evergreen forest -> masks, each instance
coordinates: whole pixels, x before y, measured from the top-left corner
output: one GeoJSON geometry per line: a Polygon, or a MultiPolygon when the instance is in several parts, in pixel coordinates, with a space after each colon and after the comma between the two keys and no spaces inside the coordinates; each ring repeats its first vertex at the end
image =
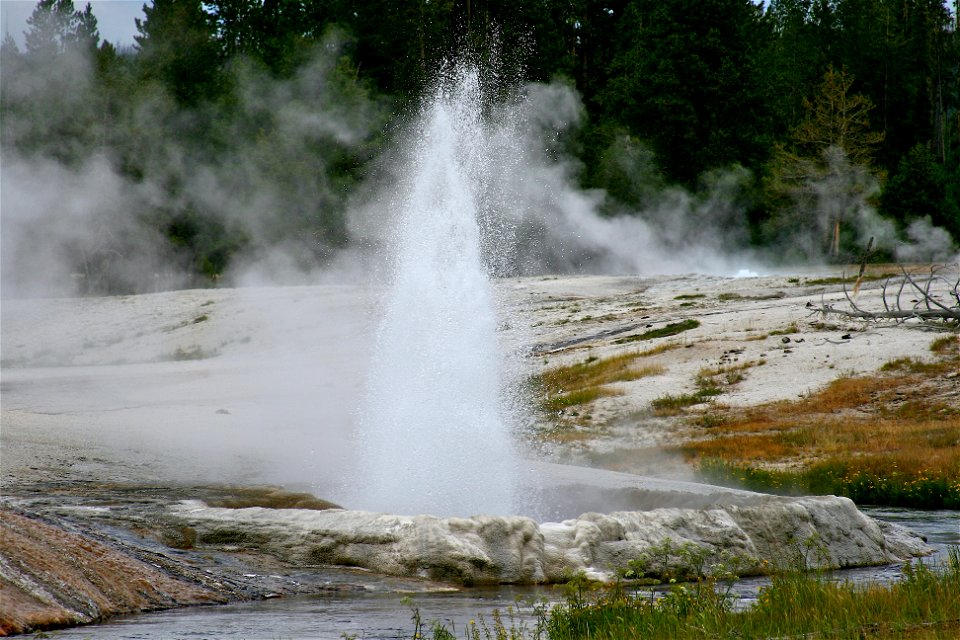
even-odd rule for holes
{"type": "MultiPolygon", "coordinates": [[[[772,262],[928,261],[953,258],[960,238],[960,21],[955,0],[534,0],[523,2],[492,0],[154,0],[145,4],[132,47],[102,40],[93,11],[70,0],[39,0],[21,40],[7,34],[0,53],[0,126],[2,130],[4,235],[4,279],[28,270],[71,280],[80,294],[126,293],[217,284],[243,259],[307,272],[365,244],[350,211],[377,208],[371,185],[398,170],[387,161],[442,69],[465,60],[496,76],[486,94],[493,105],[537,92],[546,108],[538,120],[542,162],[561,172],[600,218],[639,218],[659,229],[680,213],[668,201],[696,202],[697,227],[728,226],[730,208],[736,209],[737,232],[721,238],[730,251],[750,251],[772,262]],[[44,264],[65,264],[59,275],[44,264]]],[[[590,270],[575,255],[565,266],[590,270]]],[[[364,226],[377,225],[376,215],[367,213],[364,226]]],[[[549,211],[538,223],[550,227],[549,211]]]]}

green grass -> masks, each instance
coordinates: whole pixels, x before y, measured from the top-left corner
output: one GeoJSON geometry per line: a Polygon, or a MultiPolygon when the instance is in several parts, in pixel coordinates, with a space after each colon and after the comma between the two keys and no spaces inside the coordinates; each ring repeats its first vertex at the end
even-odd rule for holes
{"type": "Polygon", "coordinates": [[[918,509],[960,509],[960,477],[948,469],[916,473],[906,473],[885,468],[874,470],[861,465],[860,461],[829,460],[817,463],[800,470],[775,470],[760,468],[747,464],[737,464],[714,458],[701,460],[696,468],[698,478],[705,482],[782,495],[836,495],[848,497],[858,504],[908,507],[918,509]]]}
{"type": "Polygon", "coordinates": [[[960,335],[952,334],[935,339],[930,346],[930,351],[940,355],[947,355],[956,354],[960,348],[960,335]]]}
{"type": "Polygon", "coordinates": [[[680,322],[667,324],[666,326],[656,329],[652,329],[641,334],[629,336],[614,341],[615,344],[624,344],[637,341],[641,341],[671,336],[700,327],[700,322],[694,319],[687,319],[680,322]]]}
{"type": "Polygon", "coordinates": [[[889,372],[924,373],[935,373],[943,367],[938,363],[929,363],[913,358],[907,357],[903,357],[886,362],[880,367],[880,371],[889,372]]]}
{"type": "MultiPolygon", "coordinates": [[[[935,363],[906,358],[889,361],[877,375],[838,378],[820,390],[794,401],[781,401],[739,409],[713,407],[709,420],[700,425],[691,419],[687,422],[709,429],[709,437],[694,438],[675,449],[700,470],[701,478],[713,483],[781,494],[831,494],[849,497],[857,503],[918,508],[960,508],[960,409],[955,401],[956,377],[960,357],[950,337],[936,339],[929,349],[940,356],[935,363]]],[[[708,378],[707,374],[722,371],[704,369],[700,378],[708,378]]]]}
{"type": "Polygon", "coordinates": [[[703,368],[699,371],[695,380],[697,387],[695,392],[688,394],[667,394],[653,400],[651,404],[655,414],[662,416],[677,415],[688,407],[709,402],[716,396],[723,394],[726,388],[737,384],[745,379],[744,370],[764,362],[760,361],[756,363],[750,362],[734,365],[729,365],[711,368],[703,368]]]}
{"type": "Polygon", "coordinates": [[[695,405],[706,403],[711,401],[713,397],[722,393],[721,389],[717,387],[708,387],[698,389],[695,393],[687,394],[669,394],[656,398],[651,402],[651,406],[656,414],[662,416],[679,414],[682,409],[695,405]]]}
{"type": "Polygon", "coordinates": [[[743,298],[742,294],[729,292],[718,294],[717,299],[720,301],[728,301],[744,299],[743,298]]]}
{"type": "Polygon", "coordinates": [[[799,332],[799,330],[795,322],[789,325],[783,329],[771,331],[766,335],[772,336],[785,335],[789,335],[794,334],[799,332]]]}
{"type": "Polygon", "coordinates": [[[944,566],[931,567],[921,562],[904,565],[900,581],[887,584],[858,584],[832,581],[822,574],[787,568],[774,573],[770,584],[761,589],[755,605],[737,610],[730,590],[735,576],[723,575],[690,583],[673,583],[667,590],[635,589],[628,581],[605,587],[591,584],[579,575],[568,584],[564,601],[551,607],[544,603],[531,605],[531,623],[518,622],[511,608],[505,618],[497,611],[491,623],[471,621],[459,637],[441,623],[425,625],[414,608],[415,637],[425,638],[431,630],[434,640],[475,639],[520,640],[524,639],[659,640],[701,640],[719,638],[768,640],[773,638],[850,640],[903,638],[911,640],[954,639],[960,634],[960,614],[955,603],[960,602],[960,551],[952,549],[944,566]]]}
{"type": "Polygon", "coordinates": [[[635,366],[635,361],[655,351],[648,352],[631,352],[602,359],[591,356],[581,362],[549,369],[531,379],[531,385],[543,391],[541,410],[554,413],[574,406],[587,404],[601,397],[617,395],[623,392],[606,386],[612,383],[630,381],[645,377],[662,373],[664,369],[661,365],[635,366]]]}
{"type": "Polygon", "coordinates": [[[575,406],[587,404],[596,400],[602,397],[606,397],[623,394],[620,391],[601,387],[591,387],[566,393],[551,394],[546,397],[541,404],[541,408],[548,412],[555,413],[575,406]]]}
{"type": "MultiPolygon", "coordinates": [[[[846,283],[855,283],[858,278],[855,274],[850,276],[842,277],[837,276],[809,279],[804,280],[805,285],[817,286],[834,285],[846,283]]],[[[863,282],[882,280],[888,279],[893,277],[897,277],[898,274],[890,272],[878,274],[866,274],[861,278],[863,282]]]]}

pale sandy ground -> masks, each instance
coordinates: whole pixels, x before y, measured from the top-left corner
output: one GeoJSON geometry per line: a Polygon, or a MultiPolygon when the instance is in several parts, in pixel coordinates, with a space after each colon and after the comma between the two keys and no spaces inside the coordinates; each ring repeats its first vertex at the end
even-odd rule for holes
{"type": "MultiPolygon", "coordinates": [[[[864,322],[816,312],[822,304],[849,309],[842,286],[806,284],[825,276],[841,276],[842,269],[741,279],[697,275],[647,278],[603,277],[531,279],[504,284],[520,317],[532,319],[532,341],[539,353],[534,364],[544,368],[622,353],[644,351],[669,342],[682,346],[638,361],[641,365],[663,365],[664,373],[614,385],[624,395],[602,398],[586,409],[568,410],[556,419],[585,432],[585,439],[560,449],[556,454],[568,461],[651,475],[684,477],[686,467],[652,452],[651,448],[706,436],[705,430],[691,427],[690,420],[654,417],[649,403],[660,396],[694,393],[700,369],[747,364],[744,380],[716,398],[716,402],[735,407],[803,397],[839,377],[874,372],[890,360],[901,357],[930,358],[929,344],[940,334],[911,324],[864,322]],[[617,344],[616,340],[694,318],[701,326],[671,337],[617,344]]],[[[883,310],[883,281],[864,282],[855,300],[863,310],[883,310]]],[[[904,294],[904,303],[916,297],[904,294]]]]}
{"type": "MultiPolygon", "coordinates": [[[[0,616],[0,631],[85,623],[105,615],[212,600],[256,598],[333,589],[410,589],[373,581],[372,574],[311,573],[292,577],[284,572],[303,563],[299,555],[285,565],[270,553],[205,546],[196,551],[171,550],[169,535],[181,540],[202,523],[171,513],[171,504],[231,490],[223,485],[278,484],[345,504],[355,474],[354,431],[376,324],[380,291],[352,286],[321,286],[199,290],[104,298],[4,300],[0,322],[0,506],[1,526],[30,538],[37,552],[24,561],[24,543],[9,533],[0,580],[23,600],[6,619],[0,616]],[[124,580],[101,571],[102,563],[71,559],[73,533],[122,553],[133,566],[121,573],[150,581],[151,567],[162,567],[177,583],[156,595],[163,603],[119,595],[113,585],[124,580]],[[83,608],[62,603],[100,602],[83,608]]],[[[661,374],[617,386],[625,393],[555,417],[532,414],[525,431],[533,443],[558,424],[583,432],[570,444],[541,446],[549,460],[585,466],[530,464],[537,476],[554,477],[554,488],[576,512],[736,503],[738,492],[679,482],[690,474],[680,459],[665,457],[657,447],[703,436],[687,419],[655,418],[649,404],[659,396],[694,391],[697,372],[705,366],[753,362],[744,379],[717,400],[733,406],[800,397],[843,375],[873,372],[889,360],[905,356],[926,358],[934,335],[921,328],[823,318],[808,306],[844,300],[839,288],[805,284],[811,273],[754,278],[682,277],[554,277],[503,280],[496,284],[502,315],[502,351],[518,388],[527,376],[553,366],[676,342],[681,346],[646,359],[664,366],[661,374]],[[689,318],[700,320],[700,327],[677,336],[619,345],[614,341],[689,318]],[[601,471],[596,468],[659,476],[660,480],[601,471]]],[[[917,539],[887,527],[872,558],[849,561],[869,564],[920,552],[917,539]]],[[[867,283],[857,300],[866,309],[880,309],[879,284],[867,283]]],[[[561,537],[582,525],[595,532],[597,526],[577,520],[542,525],[561,537]]],[[[850,506],[814,498],[811,510],[822,502],[875,529],[850,506]]],[[[676,510],[664,509],[635,517],[666,518],[676,510]]],[[[856,525],[836,537],[841,552],[856,525]]],[[[675,530],[662,523],[651,540],[675,530]]],[[[293,554],[305,552],[298,539],[289,541],[293,554]]],[[[270,534],[282,548],[284,526],[270,534]]],[[[745,494],[748,503],[767,498],[745,494]]]]}
{"type": "MultiPolygon", "coordinates": [[[[376,317],[377,293],[356,286],[328,286],[198,290],[106,298],[7,300],[2,305],[2,476],[5,486],[38,481],[183,482],[273,482],[337,497],[344,473],[351,467],[351,439],[376,317]]],[[[802,397],[842,375],[873,372],[891,359],[907,356],[927,358],[934,333],[921,328],[824,317],[807,305],[844,304],[841,287],[805,284],[814,277],[841,274],[838,270],[731,279],[698,275],[662,277],[556,277],[512,279],[496,283],[504,317],[501,334],[507,348],[526,355],[521,362],[527,371],[679,341],[683,346],[644,360],[665,367],[661,374],[617,385],[625,394],[600,400],[577,415],[558,416],[571,424],[585,425],[590,436],[575,444],[550,450],[554,459],[665,477],[683,477],[683,466],[652,453],[652,447],[701,436],[684,421],[653,417],[649,402],[662,395],[693,392],[700,368],[732,363],[763,363],[745,370],[746,379],[717,400],[735,406],[802,397]],[[613,341],[689,318],[700,320],[700,327],[677,336],[617,345],[613,341]]],[[[880,282],[866,282],[856,299],[863,309],[880,310],[880,282]]],[[[551,427],[552,420],[540,418],[540,427],[551,427]]]]}

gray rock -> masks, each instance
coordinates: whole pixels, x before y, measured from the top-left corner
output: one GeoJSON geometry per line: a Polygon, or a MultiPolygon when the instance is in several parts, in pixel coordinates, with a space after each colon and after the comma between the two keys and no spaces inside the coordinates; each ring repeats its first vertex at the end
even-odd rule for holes
{"type": "Polygon", "coordinates": [[[787,498],[722,492],[728,504],[694,508],[667,507],[643,511],[588,513],[559,522],[542,522],[523,516],[448,518],[425,515],[408,516],[345,510],[312,511],[289,509],[214,509],[198,501],[184,501],[170,508],[174,516],[203,533],[223,528],[251,530],[270,542],[263,548],[286,560],[312,565],[346,565],[389,575],[418,577],[470,585],[502,583],[525,584],[563,582],[580,571],[595,579],[610,580],[630,561],[640,559],[667,540],[674,546],[697,545],[708,566],[736,556],[742,561],[742,573],[762,572],[767,563],[802,562],[808,567],[837,568],[886,564],[931,552],[920,537],[899,526],[883,525],[861,513],[849,499],[836,497],[787,498]]]}

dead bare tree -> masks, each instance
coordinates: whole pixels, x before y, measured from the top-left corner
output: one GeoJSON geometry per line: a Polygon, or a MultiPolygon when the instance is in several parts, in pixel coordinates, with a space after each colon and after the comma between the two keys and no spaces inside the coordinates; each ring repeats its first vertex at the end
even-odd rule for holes
{"type": "Polygon", "coordinates": [[[824,315],[837,315],[848,318],[877,321],[890,321],[900,324],[915,320],[921,326],[954,329],[960,327],[960,264],[952,265],[932,265],[921,275],[909,272],[905,267],[900,266],[902,276],[887,278],[883,285],[881,296],[884,309],[872,311],[861,308],[856,301],[863,275],[858,276],[852,295],[847,289],[844,277],[843,291],[846,301],[847,308],[838,308],[823,301],[820,306],[808,304],[817,313],[824,315]],[[957,268],[957,278],[947,275],[953,268],[957,268]]]}

